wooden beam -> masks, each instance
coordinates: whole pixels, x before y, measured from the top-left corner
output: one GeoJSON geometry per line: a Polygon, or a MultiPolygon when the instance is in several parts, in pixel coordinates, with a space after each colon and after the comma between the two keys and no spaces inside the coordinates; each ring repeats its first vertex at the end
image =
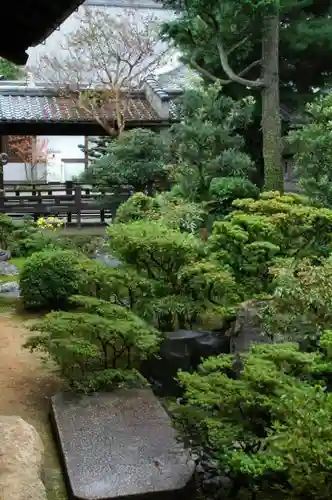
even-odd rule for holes
{"type": "MultiPolygon", "coordinates": [[[[4,167],[1,163],[0,166],[0,190],[2,195],[3,195],[4,185],[4,167]]],[[[4,136],[0,136],[0,153],[6,153],[5,146],[4,136]]]]}
{"type": "Polygon", "coordinates": [[[85,170],[87,170],[88,166],[88,160],[89,162],[88,155],[88,150],[89,140],[89,136],[85,135],[84,138],[84,162],[85,170]]]}

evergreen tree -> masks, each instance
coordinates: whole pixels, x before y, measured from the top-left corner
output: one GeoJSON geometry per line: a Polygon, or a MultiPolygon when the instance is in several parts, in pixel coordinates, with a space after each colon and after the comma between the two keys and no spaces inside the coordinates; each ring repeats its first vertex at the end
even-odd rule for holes
{"type": "MultiPolygon", "coordinates": [[[[181,115],[181,121],[173,125],[170,130],[172,158],[172,168],[170,172],[177,184],[173,189],[183,197],[191,201],[207,203],[211,209],[216,201],[218,206],[222,205],[221,197],[225,196],[225,180],[228,187],[230,186],[230,179],[247,179],[255,168],[249,156],[243,152],[244,140],[237,130],[247,126],[251,119],[254,101],[248,97],[237,101],[221,93],[220,85],[215,84],[206,88],[199,86],[185,92],[178,104],[181,115]]],[[[236,189],[238,195],[238,187],[236,189]]]]}
{"type": "Polygon", "coordinates": [[[93,161],[98,159],[107,153],[108,147],[111,142],[113,138],[109,136],[100,136],[93,139],[89,138],[90,145],[87,149],[84,145],[78,145],[79,149],[85,153],[87,152],[89,161],[93,161]]]}
{"type": "Polygon", "coordinates": [[[23,77],[24,73],[21,68],[9,61],[3,58],[0,58],[0,79],[3,80],[18,80],[23,77]]]}
{"type": "Polygon", "coordinates": [[[176,20],[168,23],[164,27],[165,35],[172,40],[183,53],[184,61],[200,71],[208,82],[219,80],[224,86],[224,92],[235,98],[245,95],[262,93],[262,99],[257,99],[256,120],[248,138],[249,149],[257,151],[261,148],[261,124],[265,132],[264,161],[266,165],[266,183],[270,188],[274,183],[273,178],[276,173],[281,184],[279,164],[272,165],[272,158],[278,159],[279,138],[280,133],[278,121],[278,90],[275,79],[272,83],[276,86],[268,99],[266,95],[267,87],[259,84],[269,63],[274,59],[275,66],[273,70],[276,79],[278,71],[276,57],[279,49],[280,53],[279,61],[280,99],[283,111],[286,107],[286,113],[281,113],[287,120],[292,116],[294,109],[303,105],[312,96],[314,87],[321,87],[330,81],[332,73],[332,67],[329,56],[332,45],[332,33],[329,27],[330,23],[331,2],[320,2],[316,0],[283,0],[279,3],[272,0],[230,2],[226,0],[217,0],[213,2],[203,0],[195,1],[189,0],[184,4],[179,0],[160,0],[166,5],[179,10],[179,15],[176,20]],[[263,48],[267,41],[267,23],[271,23],[274,18],[274,41],[270,38],[269,58],[263,48]],[[272,152],[265,149],[273,146],[272,142],[276,143],[276,149],[272,152]],[[274,126],[270,124],[273,116],[274,126]],[[264,111],[261,107],[265,100],[264,111]],[[278,15],[281,19],[276,23],[278,15]],[[276,9],[280,3],[280,10],[276,9]]]}
{"type": "Polygon", "coordinates": [[[164,180],[167,174],[165,168],[165,164],[168,154],[167,145],[162,135],[155,133],[150,130],[137,128],[129,131],[125,131],[116,139],[111,141],[109,137],[103,138],[97,143],[94,149],[90,150],[90,156],[95,159],[81,177],[81,181],[94,184],[103,188],[127,186],[129,185],[133,187],[134,191],[144,191],[147,186],[151,187],[154,182],[164,180]]]}

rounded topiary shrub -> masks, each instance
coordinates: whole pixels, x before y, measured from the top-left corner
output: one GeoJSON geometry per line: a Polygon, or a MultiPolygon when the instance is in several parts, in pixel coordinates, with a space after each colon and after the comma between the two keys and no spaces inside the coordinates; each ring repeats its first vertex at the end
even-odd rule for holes
{"type": "Polygon", "coordinates": [[[215,212],[218,213],[224,214],[230,211],[234,200],[238,199],[249,198],[257,199],[260,193],[259,188],[247,179],[239,177],[221,177],[212,179],[210,187],[210,196],[215,202],[215,212]]]}
{"type": "Polygon", "coordinates": [[[68,250],[47,250],[35,253],[27,259],[21,272],[20,277],[20,288],[23,304],[26,309],[58,309],[66,307],[70,296],[74,294],[78,294],[84,281],[84,268],[85,258],[76,252],[68,250]]]}

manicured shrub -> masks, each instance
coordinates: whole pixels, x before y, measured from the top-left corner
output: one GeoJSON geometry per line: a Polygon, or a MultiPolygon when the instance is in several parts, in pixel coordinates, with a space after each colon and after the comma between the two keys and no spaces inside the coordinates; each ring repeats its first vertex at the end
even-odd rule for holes
{"type": "Polygon", "coordinates": [[[79,293],[81,287],[84,282],[84,266],[87,262],[84,257],[76,252],[65,250],[48,250],[35,253],[28,258],[20,275],[20,287],[22,299],[25,308],[42,309],[58,309],[67,306],[69,297],[74,294],[79,293]]]}
{"type": "Polygon", "coordinates": [[[160,339],[159,333],[152,327],[132,312],[123,307],[90,297],[76,296],[70,300],[79,308],[73,313],[60,311],[49,313],[40,321],[31,326],[31,330],[38,333],[29,338],[24,346],[32,351],[39,350],[58,365],[60,374],[70,387],[77,391],[92,392],[100,390],[110,390],[120,385],[129,384],[146,383],[137,370],[140,361],[158,350],[160,339]]]}
{"type": "Polygon", "coordinates": [[[103,240],[102,235],[92,233],[74,234],[68,235],[64,232],[65,233],[57,233],[55,236],[55,242],[56,246],[63,249],[74,250],[78,251],[85,254],[90,257],[94,255],[96,251],[101,249],[103,245],[103,240]]]}
{"type": "Polygon", "coordinates": [[[332,297],[331,293],[332,271],[332,258],[330,257],[317,266],[308,259],[299,260],[293,259],[283,260],[280,264],[272,267],[271,271],[275,292],[271,299],[266,304],[261,313],[264,327],[269,336],[276,338],[280,337],[301,342],[304,346],[317,346],[323,331],[332,327],[332,297]]]}
{"type": "Polygon", "coordinates": [[[110,250],[124,265],[116,271],[111,279],[116,303],[128,304],[139,314],[147,318],[162,331],[170,331],[177,328],[192,328],[208,310],[218,310],[219,316],[240,299],[232,275],[216,261],[210,260],[206,252],[207,246],[200,238],[170,227],[160,221],[143,220],[124,224],[114,224],[108,228],[110,250]]]}
{"type": "Polygon", "coordinates": [[[251,499],[256,498],[274,498],[328,500],[332,494],[331,471],[332,393],[325,390],[325,384],[317,385],[317,378],[327,371],[331,374],[331,332],[325,332],[321,339],[322,352],[307,353],[300,350],[298,344],[257,345],[237,358],[227,355],[209,358],[202,363],[196,373],[179,372],[179,379],[185,391],[182,404],[174,405],[173,412],[176,422],[190,440],[193,447],[197,446],[199,450],[207,450],[215,458],[214,465],[217,475],[214,479],[218,486],[218,474],[229,479],[231,486],[231,494],[228,498],[221,493],[213,498],[251,499]]]}
{"type": "Polygon", "coordinates": [[[159,207],[155,199],[144,194],[144,193],[139,192],[134,194],[130,198],[120,205],[116,213],[116,222],[123,223],[139,220],[146,217],[156,209],[159,207]]]}
{"type": "Polygon", "coordinates": [[[241,199],[233,201],[233,211],[224,218],[214,223],[212,233],[208,241],[210,249],[222,265],[226,265],[230,267],[238,283],[244,285],[248,299],[257,293],[271,292],[271,280],[270,269],[277,259],[292,258],[300,259],[306,257],[320,261],[328,256],[332,249],[331,243],[332,225],[332,210],[312,206],[307,198],[296,194],[290,193],[283,195],[277,192],[263,192],[258,199],[241,199]]]}
{"type": "Polygon", "coordinates": [[[48,249],[55,248],[56,244],[55,239],[53,235],[37,227],[33,220],[29,219],[25,219],[22,223],[15,225],[13,230],[9,248],[13,256],[18,257],[27,257],[31,255],[35,252],[39,252],[48,249]]]}
{"type": "Polygon", "coordinates": [[[224,214],[229,211],[234,200],[245,198],[251,198],[256,199],[259,195],[259,190],[257,186],[251,183],[248,179],[240,177],[220,177],[212,179],[210,186],[210,193],[212,201],[211,206],[214,213],[219,214],[224,214]]]}
{"type": "Polygon", "coordinates": [[[204,211],[201,205],[184,199],[180,197],[176,197],[172,192],[165,192],[152,197],[148,196],[143,193],[136,193],[118,207],[115,222],[122,223],[137,221],[142,219],[162,222],[166,226],[175,229],[180,229],[187,232],[195,233],[202,223],[204,211]]]}

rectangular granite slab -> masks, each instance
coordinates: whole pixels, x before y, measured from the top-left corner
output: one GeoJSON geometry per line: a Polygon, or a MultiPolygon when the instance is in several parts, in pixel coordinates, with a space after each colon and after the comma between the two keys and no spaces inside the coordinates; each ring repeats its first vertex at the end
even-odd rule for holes
{"type": "Polygon", "coordinates": [[[183,498],[185,490],[192,491],[193,478],[195,466],[188,452],[178,440],[169,417],[158,400],[149,389],[130,389],[107,393],[100,393],[92,395],[76,396],[65,394],[58,394],[52,398],[51,415],[61,452],[71,498],[89,500],[106,500],[133,497],[137,500],[146,499],[168,499],[173,500],[178,497],[177,492],[183,498]]]}

